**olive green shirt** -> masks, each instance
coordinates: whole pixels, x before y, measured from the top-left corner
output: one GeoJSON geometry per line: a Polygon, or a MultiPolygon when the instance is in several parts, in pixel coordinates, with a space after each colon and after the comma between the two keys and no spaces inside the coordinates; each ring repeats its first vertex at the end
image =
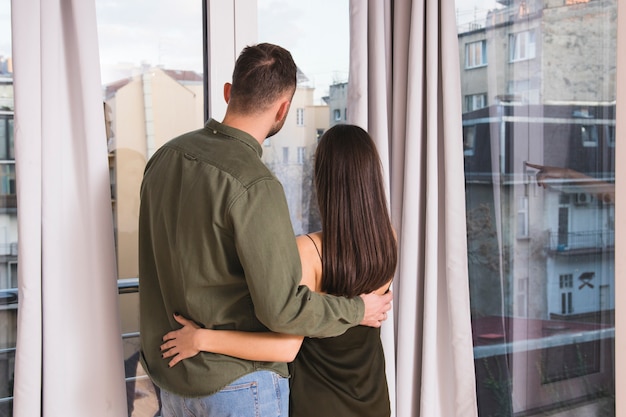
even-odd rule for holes
{"type": "Polygon", "coordinates": [[[284,376],[288,375],[287,365],[283,363],[254,362],[216,354],[203,352],[170,368],[167,360],[161,357],[160,346],[166,333],[181,326],[172,319],[175,312],[192,319],[205,328],[238,330],[255,332],[271,330],[277,332],[323,337],[339,335],[362,320],[364,307],[360,296],[352,299],[319,295],[300,285],[301,265],[282,185],[261,161],[262,147],[253,137],[244,132],[211,120],[204,128],[173,139],[158,150],[147,164],[142,184],[139,224],[139,261],[141,360],[145,369],[155,383],[166,390],[182,396],[193,397],[211,395],[241,376],[257,370],[272,370],[284,376]]]}

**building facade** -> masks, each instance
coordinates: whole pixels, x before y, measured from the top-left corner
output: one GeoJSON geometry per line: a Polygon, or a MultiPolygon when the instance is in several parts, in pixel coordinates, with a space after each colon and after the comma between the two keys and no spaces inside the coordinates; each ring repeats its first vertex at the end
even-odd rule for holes
{"type": "Polygon", "coordinates": [[[476,367],[481,415],[541,415],[609,415],[614,399],[602,396],[613,389],[612,347],[614,342],[615,254],[614,248],[615,136],[615,38],[598,37],[598,33],[616,33],[617,2],[613,0],[500,0],[499,7],[487,13],[486,19],[458,33],[461,74],[471,302],[475,340],[476,367]]]}

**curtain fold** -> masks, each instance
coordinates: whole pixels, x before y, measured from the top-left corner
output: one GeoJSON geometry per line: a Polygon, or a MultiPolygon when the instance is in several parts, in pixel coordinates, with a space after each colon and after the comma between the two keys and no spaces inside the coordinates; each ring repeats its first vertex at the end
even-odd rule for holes
{"type": "Polygon", "coordinates": [[[120,324],[118,314],[113,228],[96,25],[95,2],[84,0],[13,0],[12,4],[15,112],[15,133],[19,242],[19,303],[14,395],[14,413],[15,417],[50,416],[127,416],[120,324]]]}
{"type": "Polygon", "coordinates": [[[395,378],[390,386],[395,415],[399,417],[477,417],[477,410],[469,300],[460,87],[460,73],[454,3],[435,0],[396,0],[387,2],[350,0],[351,37],[350,74],[348,89],[348,120],[367,129],[377,141],[389,179],[392,220],[398,232],[400,247],[400,259],[394,287],[394,322],[385,324],[383,339],[387,356],[395,359],[387,378],[395,378]]]}

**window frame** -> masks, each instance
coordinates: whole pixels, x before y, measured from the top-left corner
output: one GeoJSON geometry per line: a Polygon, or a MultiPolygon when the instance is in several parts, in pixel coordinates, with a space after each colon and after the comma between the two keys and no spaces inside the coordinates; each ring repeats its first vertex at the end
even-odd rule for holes
{"type": "Polygon", "coordinates": [[[486,38],[482,40],[469,42],[465,44],[465,69],[472,69],[477,68],[484,67],[488,65],[487,52],[487,43],[486,38]],[[476,62],[477,52],[478,46],[480,46],[480,52],[479,56],[480,58],[480,62],[476,62]]]}
{"type": "Polygon", "coordinates": [[[536,33],[535,29],[528,29],[530,30],[521,31],[509,34],[509,62],[513,63],[530,60],[536,58],[536,33]]]}

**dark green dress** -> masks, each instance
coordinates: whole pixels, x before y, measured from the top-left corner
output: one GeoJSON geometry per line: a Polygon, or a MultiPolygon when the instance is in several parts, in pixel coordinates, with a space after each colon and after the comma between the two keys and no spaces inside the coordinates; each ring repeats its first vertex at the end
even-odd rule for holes
{"type": "Polygon", "coordinates": [[[298,355],[290,367],[292,376],[290,383],[290,417],[317,417],[321,416],[356,417],[388,417],[390,413],[390,405],[385,370],[384,354],[380,337],[380,329],[362,326],[356,326],[340,336],[320,339],[314,338],[305,338],[298,355]]]}

